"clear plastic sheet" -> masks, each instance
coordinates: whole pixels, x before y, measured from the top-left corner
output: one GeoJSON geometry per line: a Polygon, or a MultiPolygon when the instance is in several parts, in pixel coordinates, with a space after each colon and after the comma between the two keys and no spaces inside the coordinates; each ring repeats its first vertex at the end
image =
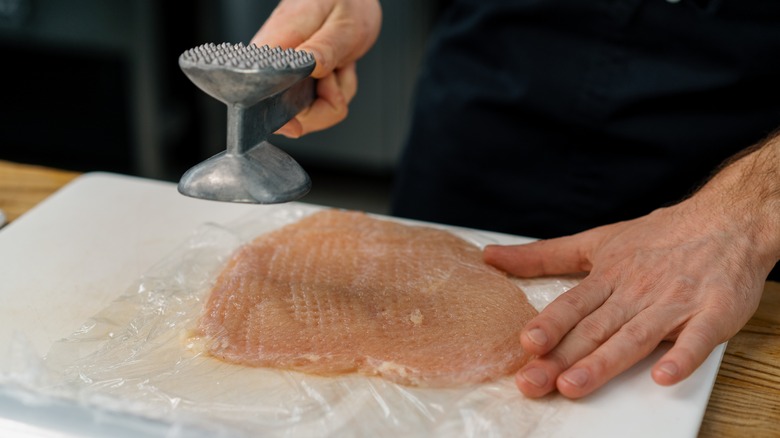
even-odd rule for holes
{"type": "MultiPolygon", "coordinates": [[[[512,377],[470,387],[442,389],[403,387],[378,378],[355,375],[322,377],[281,370],[250,368],[225,363],[203,354],[191,335],[216,276],[236,247],[262,233],[294,221],[314,210],[314,206],[288,205],[270,208],[229,225],[206,224],[194,232],[187,242],[155,266],[109,306],[84,323],[76,333],[53,344],[44,361],[35,361],[16,348],[16,371],[5,376],[28,388],[91,405],[175,424],[202,427],[216,435],[289,437],[321,436],[504,436],[545,435],[544,430],[560,418],[570,401],[554,396],[538,400],[525,399],[517,390],[512,377]]],[[[578,281],[575,277],[518,281],[538,310],[578,281]]],[[[453,231],[476,244],[501,243],[494,234],[457,230],[453,231]]]]}

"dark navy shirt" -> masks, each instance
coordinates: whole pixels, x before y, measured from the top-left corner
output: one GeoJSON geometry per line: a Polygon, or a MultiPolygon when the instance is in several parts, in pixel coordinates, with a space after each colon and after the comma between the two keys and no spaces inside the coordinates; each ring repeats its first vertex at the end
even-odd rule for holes
{"type": "Polygon", "coordinates": [[[700,186],[724,159],[764,138],[780,125],[780,0],[525,0],[454,0],[443,3],[440,19],[432,35],[416,93],[413,121],[399,169],[393,211],[394,215],[542,238],[566,235],[608,223],[641,216],[661,206],[677,202],[700,186]]]}

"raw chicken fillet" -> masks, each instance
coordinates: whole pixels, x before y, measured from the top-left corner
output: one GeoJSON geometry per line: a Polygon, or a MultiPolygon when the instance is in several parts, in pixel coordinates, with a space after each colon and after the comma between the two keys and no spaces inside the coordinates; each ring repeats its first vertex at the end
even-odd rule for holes
{"type": "Polygon", "coordinates": [[[454,386],[489,381],[517,371],[530,357],[520,347],[520,330],[536,313],[522,292],[505,274],[483,262],[480,248],[446,231],[376,219],[362,213],[327,209],[257,238],[237,251],[217,279],[200,324],[210,354],[228,362],[258,367],[273,367],[324,375],[358,372],[367,375],[377,375],[399,384],[431,387],[454,386]]]}

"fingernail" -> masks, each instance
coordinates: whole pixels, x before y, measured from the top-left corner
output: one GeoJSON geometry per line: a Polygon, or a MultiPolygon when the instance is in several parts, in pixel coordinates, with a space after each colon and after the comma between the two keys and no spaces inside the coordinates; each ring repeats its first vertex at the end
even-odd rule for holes
{"type": "Polygon", "coordinates": [[[671,376],[675,376],[677,375],[679,371],[678,367],[675,363],[671,362],[664,362],[659,366],[659,370],[671,376]]]}
{"type": "Polygon", "coordinates": [[[583,387],[588,383],[589,376],[586,370],[580,369],[574,369],[567,372],[563,374],[562,378],[571,384],[577,387],[583,387]]]}
{"type": "Polygon", "coordinates": [[[283,127],[279,129],[273,134],[281,135],[287,137],[291,137],[291,130],[286,127],[283,127]]]}
{"type": "Polygon", "coordinates": [[[528,339],[532,341],[535,345],[544,346],[548,342],[548,338],[546,334],[542,329],[538,328],[532,328],[527,334],[528,339]]]}
{"type": "Polygon", "coordinates": [[[298,130],[291,128],[284,128],[286,129],[281,129],[276,133],[280,133],[286,137],[290,138],[291,139],[296,139],[301,137],[300,133],[298,130]]]}
{"type": "Polygon", "coordinates": [[[528,382],[535,386],[539,387],[543,387],[547,384],[548,380],[547,374],[543,370],[536,368],[530,368],[532,369],[525,370],[521,372],[522,377],[528,382]]]}

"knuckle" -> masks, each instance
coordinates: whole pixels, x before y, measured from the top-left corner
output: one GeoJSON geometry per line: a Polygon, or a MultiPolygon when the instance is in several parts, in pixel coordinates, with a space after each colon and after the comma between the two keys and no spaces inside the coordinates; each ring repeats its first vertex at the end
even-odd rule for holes
{"type": "Polygon", "coordinates": [[[672,281],[672,289],[681,293],[689,293],[697,289],[699,282],[691,276],[685,275],[677,275],[672,281]]]}
{"type": "Polygon", "coordinates": [[[339,123],[343,121],[348,117],[349,111],[348,106],[342,105],[334,109],[334,112],[332,116],[332,121],[335,125],[335,123],[339,123]]]}
{"type": "Polygon", "coordinates": [[[614,332],[603,320],[591,317],[583,320],[579,325],[581,329],[579,335],[591,343],[597,345],[604,343],[614,332]]]}
{"type": "Polygon", "coordinates": [[[603,355],[598,352],[595,352],[587,358],[587,367],[596,378],[598,379],[608,371],[612,366],[609,360],[603,355]]]}
{"type": "Polygon", "coordinates": [[[686,333],[686,337],[690,339],[694,344],[698,345],[713,346],[719,343],[720,337],[715,330],[709,331],[698,329],[691,329],[686,333]]]}
{"type": "Polygon", "coordinates": [[[676,351],[676,356],[675,361],[684,373],[694,369],[697,361],[695,352],[688,348],[684,347],[679,347],[676,351]]]}
{"type": "Polygon", "coordinates": [[[557,301],[559,300],[559,305],[573,309],[574,309],[577,314],[583,316],[589,312],[588,303],[583,294],[576,291],[568,291],[560,296],[557,301]]]}
{"type": "Polygon", "coordinates": [[[568,359],[563,354],[554,351],[546,356],[546,359],[550,361],[555,367],[559,372],[568,369],[573,363],[573,361],[568,359]]]}
{"type": "Polygon", "coordinates": [[[638,346],[645,346],[652,343],[657,343],[656,336],[653,330],[648,326],[644,324],[640,324],[629,324],[625,325],[620,329],[620,333],[627,338],[628,341],[638,346]]]}

